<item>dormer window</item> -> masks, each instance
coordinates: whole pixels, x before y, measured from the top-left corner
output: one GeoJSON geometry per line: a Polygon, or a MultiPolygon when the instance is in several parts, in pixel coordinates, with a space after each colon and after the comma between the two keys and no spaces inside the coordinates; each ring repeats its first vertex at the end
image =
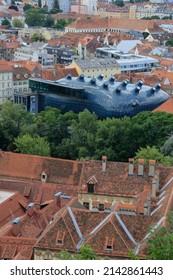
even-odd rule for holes
{"type": "Polygon", "coordinates": [[[95,187],[95,186],[98,182],[95,176],[93,176],[88,180],[87,184],[88,188],[88,193],[94,193],[95,187]]]}
{"type": "Polygon", "coordinates": [[[56,240],[56,244],[59,245],[63,245],[64,243],[65,232],[61,230],[58,230],[56,240]]]}
{"type": "Polygon", "coordinates": [[[106,237],[105,240],[105,250],[112,251],[113,250],[114,238],[110,237],[106,237]]]}
{"type": "Polygon", "coordinates": [[[93,183],[89,182],[88,185],[88,193],[94,193],[94,189],[95,185],[93,183]]]}
{"type": "Polygon", "coordinates": [[[41,176],[41,180],[42,182],[46,182],[47,178],[47,174],[44,172],[42,172],[41,176]]]}

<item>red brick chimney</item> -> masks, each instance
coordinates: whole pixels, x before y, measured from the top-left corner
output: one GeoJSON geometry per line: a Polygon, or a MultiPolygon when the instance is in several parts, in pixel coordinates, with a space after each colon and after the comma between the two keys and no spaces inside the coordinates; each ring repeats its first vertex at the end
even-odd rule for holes
{"type": "Polygon", "coordinates": [[[155,172],[155,165],[156,161],[154,160],[149,160],[149,171],[148,176],[154,176],[155,172]]]}
{"type": "Polygon", "coordinates": [[[139,176],[143,176],[144,174],[144,159],[138,159],[138,174],[139,176]]]}
{"type": "Polygon", "coordinates": [[[129,158],[129,169],[128,173],[129,175],[133,175],[134,173],[134,158],[129,158]]]}
{"type": "Polygon", "coordinates": [[[106,166],[107,156],[102,156],[102,172],[106,172],[106,166]]]}

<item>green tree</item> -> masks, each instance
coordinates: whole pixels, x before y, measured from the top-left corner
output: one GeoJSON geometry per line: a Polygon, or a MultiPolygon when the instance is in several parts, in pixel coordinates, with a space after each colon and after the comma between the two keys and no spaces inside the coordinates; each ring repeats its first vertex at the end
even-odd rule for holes
{"type": "Polygon", "coordinates": [[[50,107],[46,107],[45,110],[34,116],[34,126],[35,124],[37,128],[36,130],[39,136],[43,137],[50,143],[51,151],[51,155],[55,157],[69,158],[67,150],[69,151],[65,144],[65,140],[66,142],[71,136],[71,124],[73,120],[77,119],[77,115],[76,114],[72,112],[67,112],[65,115],[61,114],[59,109],[54,108],[50,107]]]}
{"type": "Polygon", "coordinates": [[[41,41],[45,41],[45,37],[41,34],[35,33],[31,36],[31,40],[32,42],[41,41]]]}
{"type": "Polygon", "coordinates": [[[108,118],[102,121],[99,121],[98,125],[98,129],[96,133],[96,137],[95,144],[96,149],[95,153],[97,159],[100,159],[102,155],[107,155],[107,156],[109,160],[118,161],[127,161],[128,157],[132,156],[133,154],[133,150],[131,156],[132,143],[133,143],[130,137],[131,126],[131,122],[130,118],[126,117],[122,119],[114,119],[116,118],[110,119],[108,118]]]}
{"type": "Polygon", "coordinates": [[[2,19],[1,25],[3,26],[7,26],[9,29],[11,26],[11,24],[8,19],[4,19],[3,21],[2,19]]]}
{"type": "Polygon", "coordinates": [[[63,19],[59,19],[58,21],[57,19],[55,26],[54,24],[54,28],[62,30],[62,28],[63,30],[66,25],[67,27],[67,22],[63,19]]]}
{"type": "Polygon", "coordinates": [[[73,258],[71,254],[66,250],[62,250],[64,251],[60,251],[58,255],[58,259],[63,260],[73,260],[73,258]]]}
{"type": "Polygon", "coordinates": [[[170,39],[166,41],[165,45],[167,46],[171,46],[172,48],[173,44],[173,39],[170,39]]]}
{"type": "Polygon", "coordinates": [[[12,22],[13,27],[19,28],[23,28],[24,26],[23,22],[19,19],[18,18],[14,18],[12,22]]]}
{"type": "Polygon", "coordinates": [[[50,147],[48,142],[43,138],[42,138],[39,136],[32,137],[31,135],[27,134],[25,135],[19,136],[13,140],[16,147],[15,151],[20,153],[36,155],[46,156],[50,156],[50,147]]]}
{"type": "Polygon", "coordinates": [[[132,123],[131,131],[129,139],[130,139],[131,143],[133,143],[131,150],[134,154],[140,147],[146,147],[147,145],[151,147],[154,146],[157,148],[160,148],[171,134],[173,134],[173,115],[168,113],[160,112],[153,113],[151,112],[142,112],[135,116],[131,119],[131,125],[132,123]]]}
{"type": "Polygon", "coordinates": [[[173,249],[172,251],[173,245],[173,214],[171,213],[172,214],[168,214],[167,222],[167,226],[166,227],[162,227],[157,231],[154,232],[151,237],[148,241],[148,252],[147,259],[156,260],[173,260],[173,249]]]}
{"type": "Polygon", "coordinates": [[[164,156],[163,154],[159,152],[159,150],[154,147],[150,147],[148,146],[145,148],[140,148],[136,154],[135,157],[135,159],[139,159],[140,158],[145,159],[145,162],[148,163],[150,159],[156,160],[157,164],[167,165],[171,165],[173,164],[173,160],[172,158],[168,156],[164,156]]]}
{"type": "Polygon", "coordinates": [[[161,152],[166,155],[168,155],[172,157],[173,157],[173,135],[167,139],[164,144],[161,148],[161,152]]]}
{"type": "Polygon", "coordinates": [[[24,13],[25,12],[33,7],[29,4],[25,4],[23,8],[24,13]]]}
{"type": "Polygon", "coordinates": [[[75,151],[77,152],[77,156],[80,160],[81,156],[82,158],[87,157],[93,157],[95,153],[95,139],[97,128],[97,122],[98,118],[96,114],[94,113],[90,113],[86,108],[84,111],[78,114],[78,120],[73,122],[71,126],[71,139],[70,139],[72,147],[76,147],[75,151]]]}
{"type": "Polygon", "coordinates": [[[43,13],[42,13],[40,9],[32,8],[28,10],[26,10],[25,15],[25,21],[28,26],[44,26],[45,17],[43,13]]]}
{"type": "Polygon", "coordinates": [[[80,260],[95,260],[97,259],[97,255],[95,251],[94,252],[93,248],[91,248],[89,244],[85,244],[87,245],[82,246],[80,250],[80,254],[79,254],[77,259],[80,260]]]}
{"type": "Polygon", "coordinates": [[[21,133],[22,129],[24,126],[28,126],[32,121],[32,115],[25,110],[22,106],[17,104],[13,104],[9,101],[8,101],[3,104],[2,110],[0,110],[0,128],[2,129],[3,137],[5,140],[3,143],[3,149],[12,151],[14,150],[14,146],[13,142],[16,137],[21,133]]]}
{"type": "Polygon", "coordinates": [[[44,26],[47,27],[52,27],[54,24],[54,19],[51,15],[47,15],[45,18],[45,22],[44,26]]]}
{"type": "Polygon", "coordinates": [[[76,255],[72,255],[66,250],[60,251],[58,255],[58,259],[63,260],[94,260],[98,259],[98,257],[95,251],[91,248],[89,244],[85,244],[87,245],[82,246],[79,253],[75,254],[76,255]]]}

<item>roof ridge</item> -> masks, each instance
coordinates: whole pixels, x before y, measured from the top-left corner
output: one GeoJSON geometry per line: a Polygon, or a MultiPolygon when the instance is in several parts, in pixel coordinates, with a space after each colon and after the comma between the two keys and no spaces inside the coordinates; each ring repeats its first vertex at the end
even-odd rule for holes
{"type": "Polygon", "coordinates": [[[118,221],[122,227],[129,238],[136,246],[137,244],[137,243],[128,229],[125,224],[122,220],[118,214],[118,212],[114,212],[114,214],[116,217],[118,221]]]}

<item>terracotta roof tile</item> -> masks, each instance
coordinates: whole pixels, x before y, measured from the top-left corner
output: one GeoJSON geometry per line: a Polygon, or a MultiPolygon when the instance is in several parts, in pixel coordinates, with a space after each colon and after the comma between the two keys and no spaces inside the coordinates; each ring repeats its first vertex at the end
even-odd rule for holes
{"type": "Polygon", "coordinates": [[[0,152],[0,177],[22,178],[26,180],[41,181],[41,176],[42,172],[46,169],[48,170],[47,178],[47,182],[50,183],[73,185],[77,184],[79,179],[78,173],[80,173],[81,168],[83,164],[74,161],[59,159],[44,157],[27,155],[25,154],[18,154],[7,152],[0,152]]]}

